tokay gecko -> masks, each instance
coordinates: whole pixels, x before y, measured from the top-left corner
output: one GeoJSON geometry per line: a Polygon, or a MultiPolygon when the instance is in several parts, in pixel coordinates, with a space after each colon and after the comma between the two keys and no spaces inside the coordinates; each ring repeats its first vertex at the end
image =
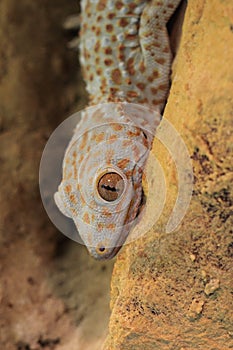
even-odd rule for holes
{"type": "Polygon", "coordinates": [[[181,0],[81,0],[80,59],[83,75],[89,95],[90,107],[85,109],[66,150],[63,162],[63,178],[54,197],[56,204],[62,213],[73,220],[80,235],[92,256],[97,259],[109,259],[114,257],[124,243],[131,229],[139,218],[143,200],[142,175],[156,129],[159,124],[168,93],[172,58],[166,25],[181,0]]]}

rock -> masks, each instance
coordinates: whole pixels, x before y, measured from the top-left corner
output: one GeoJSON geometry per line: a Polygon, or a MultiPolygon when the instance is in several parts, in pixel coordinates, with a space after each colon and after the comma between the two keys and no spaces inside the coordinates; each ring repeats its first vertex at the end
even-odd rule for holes
{"type": "MultiPolygon", "coordinates": [[[[125,246],[119,254],[115,264],[112,279],[111,304],[112,312],[109,327],[109,334],[105,343],[105,350],[137,350],[141,349],[152,350],[184,349],[227,350],[233,346],[229,331],[232,321],[232,276],[230,272],[232,268],[231,253],[232,241],[231,237],[232,223],[230,219],[232,208],[232,173],[230,169],[232,144],[232,80],[233,72],[232,19],[232,1],[208,0],[188,1],[179,49],[173,65],[172,84],[164,116],[177,130],[185,142],[192,160],[195,182],[191,204],[181,225],[173,232],[167,234],[163,232],[175,202],[177,191],[177,176],[173,160],[163,145],[155,139],[152,154],[160,163],[166,179],[167,196],[163,213],[150,230],[140,238],[125,246]],[[208,298],[219,286],[221,278],[221,287],[213,298],[208,298]],[[206,284],[210,277],[214,275],[215,279],[206,284]]],[[[153,221],[157,204],[157,193],[148,191],[147,205],[149,215],[143,219],[153,221]]],[[[152,169],[148,174],[151,182],[158,175],[152,169]]],[[[136,229],[140,231],[141,223],[136,229]]]]}

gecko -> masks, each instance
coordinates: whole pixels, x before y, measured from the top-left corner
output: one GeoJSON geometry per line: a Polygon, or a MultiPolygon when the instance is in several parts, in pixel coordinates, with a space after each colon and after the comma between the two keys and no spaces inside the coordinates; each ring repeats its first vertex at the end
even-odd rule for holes
{"type": "Polygon", "coordinates": [[[111,259],[117,254],[140,217],[143,199],[142,175],[152,144],[155,131],[161,120],[161,116],[169,90],[172,57],[166,25],[181,0],[81,0],[81,20],[79,49],[82,72],[89,97],[89,106],[81,112],[82,117],[75,129],[64,155],[62,173],[62,180],[54,197],[55,202],[61,213],[73,220],[79,234],[91,255],[98,260],[111,259]]]}

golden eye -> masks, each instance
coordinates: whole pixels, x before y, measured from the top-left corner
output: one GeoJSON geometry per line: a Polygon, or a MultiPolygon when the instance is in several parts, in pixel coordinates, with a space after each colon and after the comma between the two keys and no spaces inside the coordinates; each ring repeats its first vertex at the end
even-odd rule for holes
{"type": "Polygon", "coordinates": [[[113,172],[108,172],[110,173],[106,173],[99,179],[98,186],[97,185],[99,195],[105,200],[109,202],[115,201],[117,199],[121,196],[124,190],[124,181],[122,177],[117,173],[113,172]]]}

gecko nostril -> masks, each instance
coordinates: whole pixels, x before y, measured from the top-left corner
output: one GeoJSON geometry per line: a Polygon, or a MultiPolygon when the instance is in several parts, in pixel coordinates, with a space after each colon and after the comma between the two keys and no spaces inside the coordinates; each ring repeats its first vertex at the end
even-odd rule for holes
{"type": "Polygon", "coordinates": [[[99,247],[98,249],[101,253],[105,251],[105,247],[103,246],[99,247]]]}

